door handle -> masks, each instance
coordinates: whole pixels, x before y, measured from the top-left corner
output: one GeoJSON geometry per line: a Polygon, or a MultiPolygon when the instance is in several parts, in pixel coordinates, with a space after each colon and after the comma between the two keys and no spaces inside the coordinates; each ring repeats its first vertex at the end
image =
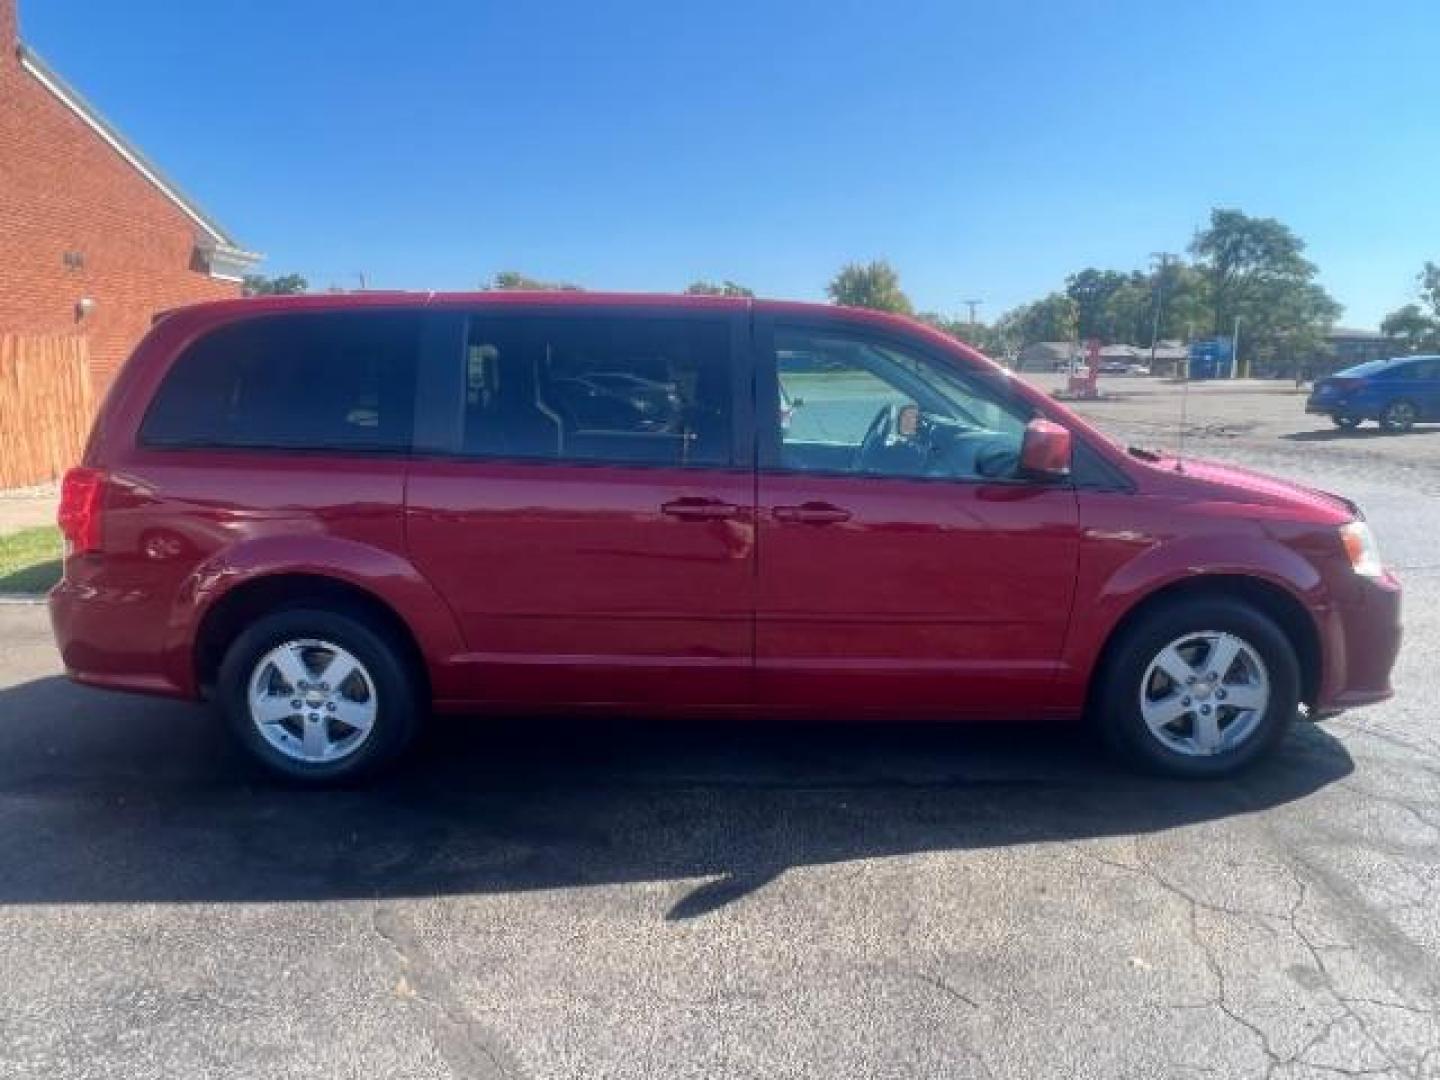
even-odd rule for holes
{"type": "Polygon", "coordinates": [[[771,512],[774,520],[785,523],[820,524],[840,523],[850,520],[853,515],[850,511],[825,502],[808,502],[797,506],[774,506],[771,512]]]}
{"type": "Polygon", "coordinates": [[[687,521],[704,521],[729,520],[741,516],[742,510],[740,506],[709,498],[686,497],[663,503],[660,511],[668,516],[687,521]]]}

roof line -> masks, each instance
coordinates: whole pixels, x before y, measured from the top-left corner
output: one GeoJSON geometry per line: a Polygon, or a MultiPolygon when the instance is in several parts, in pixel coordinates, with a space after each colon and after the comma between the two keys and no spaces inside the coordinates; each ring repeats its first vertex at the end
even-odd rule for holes
{"type": "Polygon", "coordinates": [[[48,65],[30,48],[22,42],[17,44],[17,53],[22,66],[158,189],[219,244],[231,249],[242,250],[230,234],[172,181],[85,98],[48,65]]]}

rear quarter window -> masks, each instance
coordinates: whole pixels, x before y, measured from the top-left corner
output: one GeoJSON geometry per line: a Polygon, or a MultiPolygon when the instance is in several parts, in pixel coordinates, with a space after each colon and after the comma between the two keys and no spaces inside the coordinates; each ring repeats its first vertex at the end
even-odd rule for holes
{"type": "Polygon", "coordinates": [[[223,325],[191,345],[174,362],[151,403],[141,427],[141,444],[161,448],[219,448],[399,452],[410,449],[419,318],[416,313],[362,313],[284,314],[223,325]]]}

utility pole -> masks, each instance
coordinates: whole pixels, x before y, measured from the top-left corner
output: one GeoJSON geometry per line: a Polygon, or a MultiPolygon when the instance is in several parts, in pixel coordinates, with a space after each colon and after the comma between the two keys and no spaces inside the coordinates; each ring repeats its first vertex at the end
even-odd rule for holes
{"type": "Polygon", "coordinates": [[[965,299],[960,301],[967,306],[969,311],[969,317],[968,321],[971,326],[975,325],[977,321],[976,312],[977,307],[984,302],[982,299],[965,299]]]}
{"type": "Polygon", "coordinates": [[[1240,317],[1237,315],[1234,320],[1234,331],[1232,339],[1232,378],[1236,378],[1240,377],[1239,343],[1240,337],[1240,317]]]}
{"type": "Polygon", "coordinates": [[[1171,259],[1176,257],[1171,253],[1165,252],[1151,252],[1152,266],[1155,260],[1159,260],[1159,268],[1155,276],[1155,294],[1150,361],[1151,372],[1155,373],[1156,357],[1156,350],[1163,311],[1164,274],[1167,269],[1171,259]]]}

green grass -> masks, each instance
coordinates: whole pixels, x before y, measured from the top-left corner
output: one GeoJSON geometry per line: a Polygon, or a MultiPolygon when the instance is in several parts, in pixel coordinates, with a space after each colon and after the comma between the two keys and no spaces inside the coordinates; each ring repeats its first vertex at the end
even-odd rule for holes
{"type": "Polygon", "coordinates": [[[0,593],[45,593],[61,578],[62,539],[59,530],[52,526],[27,529],[0,537],[0,593]]]}

